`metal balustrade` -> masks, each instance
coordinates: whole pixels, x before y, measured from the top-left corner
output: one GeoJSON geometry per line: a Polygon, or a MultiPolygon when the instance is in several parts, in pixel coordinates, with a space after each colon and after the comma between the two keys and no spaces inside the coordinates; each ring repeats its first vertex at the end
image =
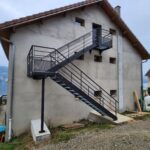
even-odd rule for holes
{"type": "Polygon", "coordinates": [[[118,101],[113,97],[93,80],[80,69],[75,65],[72,62],[72,61],[86,52],[92,50],[92,49],[100,46],[104,48],[110,48],[112,45],[112,37],[109,32],[104,31],[103,33],[101,30],[101,34],[100,38],[96,37],[100,34],[97,34],[97,30],[94,30],[90,32],[61,47],[57,49],[53,48],[34,45],[32,45],[32,46],[27,57],[27,75],[35,79],[42,79],[48,77],[50,77],[55,81],[62,86],[65,85],[64,89],[65,88],[71,92],[74,91],[73,94],[79,96],[77,97],[86,103],[94,109],[102,113],[103,114],[107,115],[114,119],[117,119],[116,115],[118,110],[118,101]],[[96,90],[97,91],[101,91],[99,94],[95,95],[96,90]]]}

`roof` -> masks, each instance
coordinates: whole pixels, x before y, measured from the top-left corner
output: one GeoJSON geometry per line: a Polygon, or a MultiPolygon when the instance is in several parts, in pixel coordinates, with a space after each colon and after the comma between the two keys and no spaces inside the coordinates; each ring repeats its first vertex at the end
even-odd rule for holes
{"type": "Polygon", "coordinates": [[[147,73],[146,72],[145,76],[150,76],[150,68],[147,73]]]}
{"type": "MultiPolygon", "coordinates": [[[[107,0],[88,0],[81,2],[70,5],[63,7],[62,7],[48,11],[33,15],[10,21],[0,24],[0,36],[2,36],[8,39],[9,39],[10,35],[13,31],[15,28],[36,22],[37,21],[41,21],[44,19],[67,12],[73,10],[77,9],[91,5],[95,4],[99,4],[100,6],[105,12],[112,21],[122,32],[123,36],[125,36],[131,43],[135,48],[140,55],[141,55],[142,59],[150,59],[150,55],[144,47],[132,32],[127,26],[121,18],[107,0]]],[[[5,51],[6,55],[8,55],[9,50],[9,46],[6,42],[2,42],[2,45],[5,51]]]]}

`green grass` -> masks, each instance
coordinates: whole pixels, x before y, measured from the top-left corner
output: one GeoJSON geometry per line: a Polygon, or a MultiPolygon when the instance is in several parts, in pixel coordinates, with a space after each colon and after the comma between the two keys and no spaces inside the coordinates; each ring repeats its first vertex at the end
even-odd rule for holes
{"type": "Polygon", "coordinates": [[[150,118],[150,114],[146,114],[142,116],[137,116],[133,118],[136,120],[149,120],[150,118]]]}
{"type": "Polygon", "coordinates": [[[27,148],[28,143],[32,141],[32,139],[31,135],[27,134],[24,134],[18,137],[13,138],[10,142],[2,143],[0,145],[0,150],[28,150],[28,146],[27,148]]]}
{"type": "Polygon", "coordinates": [[[86,125],[84,128],[68,130],[64,130],[62,127],[54,128],[50,131],[52,131],[52,137],[51,142],[53,143],[66,142],[71,139],[80,134],[82,134],[86,132],[90,132],[93,131],[97,132],[105,129],[111,129],[115,126],[114,125],[108,124],[101,124],[103,125],[97,124],[93,124],[89,123],[91,124],[86,125]]]}
{"type": "Polygon", "coordinates": [[[14,145],[7,143],[3,143],[5,144],[0,144],[0,150],[15,150],[16,145],[14,145]]]}
{"type": "MultiPolygon", "coordinates": [[[[93,131],[98,132],[102,130],[109,129],[113,128],[114,126],[115,125],[107,124],[101,124],[103,125],[91,123],[87,122],[84,128],[68,130],[63,129],[62,127],[52,128],[50,129],[52,134],[51,140],[43,144],[53,143],[66,142],[71,139],[80,134],[82,134],[86,132],[90,132],[93,131]]],[[[39,145],[34,143],[30,134],[24,134],[18,137],[13,138],[10,142],[2,144],[0,144],[0,150],[29,150],[29,148],[33,146],[37,146],[37,147],[42,143],[39,143],[39,145]]]]}

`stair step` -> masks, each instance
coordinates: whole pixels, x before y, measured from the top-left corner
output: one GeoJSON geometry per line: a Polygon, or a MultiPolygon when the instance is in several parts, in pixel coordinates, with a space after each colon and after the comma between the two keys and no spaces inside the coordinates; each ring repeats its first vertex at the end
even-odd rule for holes
{"type": "Polygon", "coordinates": [[[69,87],[63,87],[68,90],[71,88],[69,87]]]}
{"type": "Polygon", "coordinates": [[[80,96],[76,96],[81,99],[83,98],[83,97],[79,95],[80,96]]]}
{"type": "Polygon", "coordinates": [[[65,86],[67,85],[63,83],[60,85],[65,86]]]}
{"type": "Polygon", "coordinates": [[[76,91],[73,90],[69,90],[71,93],[76,91]]]}
{"type": "Polygon", "coordinates": [[[79,96],[79,94],[78,93],[74,93],[75,96],[79,96]]]}
{"type": "Polygon", "coordinates": [[[87,100],[85,98],[81,98],[81,100],[85,102],[87,100]]]}
{"type": "Polygon", "coordinates": [[[70,91],[72,90],[69,91],[74,95],[76,92],[74,90],[70,91]]]}
{"type": "Polygon", "coordinates": [[[62,83],[62,81],[58,80],[55,81],[58,83],[62,83]]]}
{"type": "Polygon", "coordinates": [[[54,76],[51,76],[52,79],[56,79],[58,77],[54,76]]]}

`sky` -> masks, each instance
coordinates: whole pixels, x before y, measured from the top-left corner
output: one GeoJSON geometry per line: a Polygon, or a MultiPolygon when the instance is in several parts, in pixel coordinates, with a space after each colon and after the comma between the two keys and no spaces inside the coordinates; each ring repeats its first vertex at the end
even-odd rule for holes
{"type": "MultiPolygon", "coordinates": [[[[113,7],[117,6],[115,5],[120,5],[121,7],[121,16],[125,22],[126,22],[129,27],[149,52],[150,54],[150,32],[149,28],[150,24],[150,13],[149,9],[150,4],[150,0],[109,0],[113,7]]],[[[82,1],[82,0],[32,0],[0,0],[0,23],[14,19],[41,12],[45,11],[62,6],[82,1]]],[[[6,58],[2,48],[0,44],[0,66],[7,66],[8,62],[6,58]]],[[[149,62],[143,64],[143,70],[144,74],[146,73],[149,68],[150,70],[150,61],[147,61],[149,62]]]]}

